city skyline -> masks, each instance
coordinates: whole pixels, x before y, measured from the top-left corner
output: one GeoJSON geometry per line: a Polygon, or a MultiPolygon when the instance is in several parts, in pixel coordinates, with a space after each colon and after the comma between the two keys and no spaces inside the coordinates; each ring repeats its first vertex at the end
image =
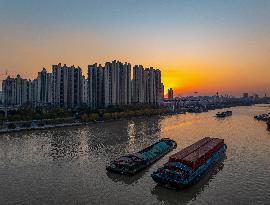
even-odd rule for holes
{"type": "Polygon", "coordinates": [[[158,106],[163,103],[164,95],[164,86],[161,80],[161,71],[152,67],[146,68],[141,65],[134,65],[132,69],[131,63],[115,61],[105,63],[104,66],[96,63],[88,66],[88,73],[87,77],[83,76],[81,68],[60,63],[52,65],[52,69],[50,73],[44,68],[38,73],[36,79],[26,79],[19,74],[15,78],[8,76],[2,81],[3,95],[0,100],[3,105],[8,106],[17,106],[30,105],[34,107],[45,107],[56,108],[60,107],[67,108],[72,108],[86,106],[93,109],[102,108],[106,108],[110,106],[150,105],[154,105],[158,106]]]}
{"type": "Polygon", "coordinates": [[[270,1],[257,1],[178,1],[162,2],[146,1],[117,1],[112,2],[84,1],[77,2],[67,1],[48,1],[44,2],[28,1],[8,1],[2,0],[0,4],[0,24],[1,28],[0,37],[0,75],[4,74],[6,69],[11,76],[15,76],[19,73],[26,78],[34,79],[37,72],[43,67],[48,68],[55,62],[63,62],[81,67],[83,74],[87,76],[87,66],[92,62],[104,62],[116,59],[123,62],[129,62],[133,65],[137,63],[148,67],[153,66],[161,69],[165,91],[172,87],[176,95],[193,95],[195,91],[202,95],[212,95],[216,92],[240,96],[244,92],[270,95],[268,79],[270,75],[270,47],[269,43],[270,25],[269,21],[270,15],[270,1]]]}

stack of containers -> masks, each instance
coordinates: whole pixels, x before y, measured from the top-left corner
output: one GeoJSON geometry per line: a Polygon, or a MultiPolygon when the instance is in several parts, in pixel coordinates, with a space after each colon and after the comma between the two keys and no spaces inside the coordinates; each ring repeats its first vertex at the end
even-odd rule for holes
{"type": "Polygon", "coordinates": [[[224,146],[224,140],[222,139],[216,138],[212,138],[206,137],[208,138],[204,138],[196,143],[171,156],[169,160],[171,162],[179,162],[184,164],[188,166],[194,170],[196,169],[204,163],[216,152],[223,146],[224,146]]]}
{"type": "Polygon", "coordinates": [[[222,139],[214,138],[206,144],[201,147],[181,160],[182,163],[190,167],[194,170],[204,163],[216,152],[224,145],[224,140],[222,139]]]}
{"type": "Polygon", "coordinates": [[[184,158],[198,149],[212,140],[210,137],[206,137],[193,144],[174,154],[170,156],[169,161],[170,162],[183,162],[180,160],[184,158]]]}

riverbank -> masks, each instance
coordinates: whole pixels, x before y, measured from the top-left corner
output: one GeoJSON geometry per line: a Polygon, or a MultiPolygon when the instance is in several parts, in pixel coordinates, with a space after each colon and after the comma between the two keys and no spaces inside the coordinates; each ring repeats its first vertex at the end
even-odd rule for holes
{"type": "Polygon", "coordinates": [[[27,131],[42,130],[57,128],[69,127],[78,126],[82,126],[91,124],[109,122],[127,119],[147,117],[156,116],[162,116],[179,114],[183,114],[186,112],[180,111],[174,112],[169,109],[144,109],[142,110],[132,111],[126,112],[98,113],[100,114],[95,113],[85,114],[87,113],[81,114],[80,118],[70,117],[66,118],[48,119],[37,120],[23,121],[17,121],[5,122],[5,128],[0,129],[0,134],[19,132],[27,131]]]}
{"type": "Polygon", "coordinates": [[[70,127],[83,125],[83,123],[63,123],[65,124],[49,125],[45,125],[41,127],[30,127],[28,128],[18,127],[14,129],[9,129],[7,128],[0,130],[0,134],[10,133],[17,132],[27,131],[42,130],[57,128],[59,128],[70,127]]]}
{"type": "MultiPolygon", "coordinates": [[[[110,122],[119,121],[127,119],[138,119],[148,117],[158,116],[157,115],[153,115],[151,116],[146,116],[130,117],[115,119],[111,119],[100,121],[79,122],[71,123],[67,123],[52,125],[46,125],[38,127],[30,127],[26,128],[22,127],[17,127],[14,129],[7,129],[9,128],[1,129],[0,131],[0,135],[2,134],[20,132],[27,131],[44,130],[57,128],[74,127],[81,126],[85,126],[93,124],[110,122]]],[[[160,115],[160,117],[165,116],[171,115],[173,114],[162,114],[164,115],[160,115]]],[[[184,114],[182,113],[174,113],[173,115],[178,114],[184,114]]]]}
{"type": "MultiPolygon", "coordinates": [[[[197,113],[208,112],[208,109],[199,109],[195,107],[196,112],[192,109],[182,108],[184,109],[173,110],[168,108],[164,108],[149,109],[149,108],[138,110],[133,110],[117,112],[107,112],[102,110],[98,113],[83,113],[78,117],[68,117],[64,118],[44,119],[39,120],[19,121],[13,121],[5,122],[4,128],[2,122],[2,129],[0,129],[0,134],[28,131],[40,130],[44,130],[48,129],[69,127],[80,126],[91,124],[116,121],[119,120],[136,118],[156,116],[161,116],[181,114],[185,114],[186,112],[191,113],[197,113]]],[[[210,110],[225,109],[223,107],[217,107],[210,110]]],[[[239,107],[237,106],[226,106],[225,108],[231,107],[239,107]]]]}

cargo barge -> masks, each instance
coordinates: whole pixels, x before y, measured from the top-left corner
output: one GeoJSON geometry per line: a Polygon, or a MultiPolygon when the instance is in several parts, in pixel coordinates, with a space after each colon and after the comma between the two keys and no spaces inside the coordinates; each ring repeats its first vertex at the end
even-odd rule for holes
{"type": "Polygon", "coordinates": [[[232,111],[227,111],[223,112],[218,112],[216,115],[216,117],[222,118],[227,117],[232,115],[232,111]]]}
{"type": "Polygon", "coordinates": [[[106,167],[107,171],[114,172],[127,175],[133,175],[149,166],[175,148],[176,148],[177,144],[175,141],[168,138],[164,138],[142,150],[136,153],[125,156],[123,156],[111,162],[109,166],[106,167]]]}
{"type": "Polygon", "coordinates": [[[211,168],[217,161],[224,156],[226,151],[227,147],[223,139],[213,138],[206,137],[187,147],[175,154],[170,157],[168,162],[161,168],[154,172],[151,176],[155,182],[162,186],[170,188],[177,188],[177,189],[186,187],[195,183],[203,176],[205,172],[211,168]]]}
{"type": "Polygon", "coordinates": [[[270,113],[265,113],[267,114],[263,114],[255,116],[253,117],[259,121],[266,121],[270,120],[270,113]]]}

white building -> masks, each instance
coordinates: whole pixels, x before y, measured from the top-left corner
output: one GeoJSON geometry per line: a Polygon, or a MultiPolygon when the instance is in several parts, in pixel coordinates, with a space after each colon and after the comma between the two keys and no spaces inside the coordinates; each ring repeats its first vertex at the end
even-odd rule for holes
{"type": "Polygon", "coordinates": [[[89,106],[93,108],[103,107],[107,107],[111,105],[115,106],[116,105],[126,105],[131,103],[131,95],[132,97],[131,88],[131,65],[127,63],[124,64],[118,61],[111,62],[107,62],[103,68],[101,65],[97,66],[97,64],[89,65],[88,68],[88,92],[89,106]]]}
{"type": "Polygon", "coordinates": [[[119,81],[119,104],[122,105],[126,105],[131,104],[131,94],[132,96],[131,89],[131,64],[125,62],[125,64],[119,63],[120,64],[119,81]]]}
{"type": "Polygon", "coordinates": [[[132,99],[133,103],[145,103],[145,96],[144,92],[145,88],[144,81],[144,69],[142,65],[135,65],[133,69],[133,82],[132,80],[133,86],[132,84],[133,90],[133,95],[132,99]]]}
{"type": "Polygon", "coordinates": [[[92,64],[94,65],[88,65],[88,103],[91,108],[97,108],[104,107],[104,69],[101,65],[97,66],[97,64],[92,64]]]}
{"type": "Polygon", "coordinates": [[[46,106],[51,104],[52,102],[52,74],[47,72],[45,68],[43,68],[41,72],[38,72],[37,83],[37,85],[36,102],[38,106],[46,106]]]}
{"type": "Polygon", "coordinates": [[[87,104],[88,104],[88,79],[85,78],[85,76],[82,76],[82,103],[87,104]]]}
{"type": "Polygon", "coordinates": [[[133,69],[133,82],[132,80],[133,86],[133,103],[148,104],[160,104],[162,97],[162,89],[161,78],[161,74],[160,70],[152,68],[153,67],[144,69],[142,66],[137,66],[136,64],[133,69]]]}
{"type": "Polygon", "coordinates": [[[7,105],[8,106],[21,106],[27,104],[32,103],[31,94],[31,89],[29,89],[31,84],[31,82],[30,80],[22,79],[20,75],[17,75],[16,78],[11,78],[9,75],[2,83],[3,93],[4,97],[3,104],[7,105]]]}
{"type": "Polygon", "coordinates": [[[52,68],[52,102],[55,107],[73,107],[78,106],[81,104],[82,96],[82,72],[80,67],[76,68],[74,66],[68,67],[65,63],[63,67],[61,64],[57,64],[59,65],[53,65],[52,68]]]}

